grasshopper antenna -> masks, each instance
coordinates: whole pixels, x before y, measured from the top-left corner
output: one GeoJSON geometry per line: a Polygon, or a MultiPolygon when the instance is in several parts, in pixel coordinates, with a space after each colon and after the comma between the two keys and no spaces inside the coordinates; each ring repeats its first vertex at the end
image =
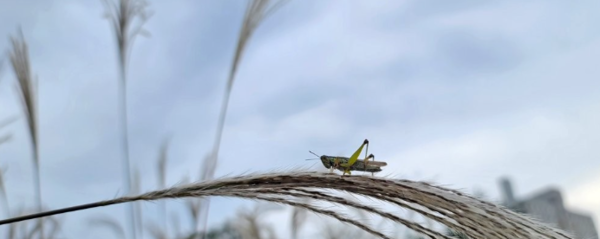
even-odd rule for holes
{"type": "Polygon", "coordinates": [[[310,153],[316,156],[317,156],[317,158],[313,158],[305,159],[306,160],[315,160],[320,158],[321,157],[317,154],[311,151],[309,151],[310,153]]]}
{"type": "Polygon", "coordinates": [[[320,157],[321,156],[317,154],[311,151],[308,152],[318,157],[319,159],[320,157]]]}

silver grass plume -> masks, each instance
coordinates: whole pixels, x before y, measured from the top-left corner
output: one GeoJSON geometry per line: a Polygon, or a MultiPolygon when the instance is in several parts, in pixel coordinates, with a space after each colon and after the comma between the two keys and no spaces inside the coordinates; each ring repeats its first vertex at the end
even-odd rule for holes
{"type": "Polygon", "coordinates": [[[341,177],[335,174],[311,172],[297,172],[293,173],[270,173],[224,178],[178,186],[134,196],[129,196],[15,218],[0,221],[0,225],[46,216],[104,206],[137,201],[152,201],[164,199],[187,198],[198,198],[214,196],[244,198],[254,200],[273,202],[302,208],[315,213],[331,217],[359,228],[379,238],[392,238],[364,223],[359,222],[346,215],[333,210],[321,208],[311,203],[303,203],[301,199],[309,199],[315,202],[327,202],[346,207],[354,208],[383,217],[394,223],[403,225],[428,238],[443,239],[451,237],[425,227],[385,211],[334,195],[332,192],[345,192],[354,195],[367,197],[375,201],[391,203],[401,208],[412,210],[425,217],[429,218],[471,238],[497,238],[502,239],[519,238],[562,239],[572,238],[569,234],[494,204],[467,195],[455,190],[448,189],[428,183],[366,176],[355,176],[341,177]]]}
{"type": "Polygon", "coordinates": [[[279,208],[272,207],[273,204],[256,203],[253,208],[249,210],[245,209],[239,210],[236,216],[236,220],[230,223],[233,228],[241,235],[242,239],[255,239],[272,238],[276,238],[274,228],[269,224],[264,223],[261,218],[270,212],[279,208]]]}

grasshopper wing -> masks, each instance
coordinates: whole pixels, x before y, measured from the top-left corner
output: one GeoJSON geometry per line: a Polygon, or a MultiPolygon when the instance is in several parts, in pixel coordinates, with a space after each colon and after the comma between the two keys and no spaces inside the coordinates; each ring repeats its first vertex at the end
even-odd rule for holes
{"type": "Polygon", "coordinates": [[[367,163],[369,164],[367,165],[370,165],[380,167],[387,166],[387,163],[386,162],[378,161],[371,161],[367,163]]]}

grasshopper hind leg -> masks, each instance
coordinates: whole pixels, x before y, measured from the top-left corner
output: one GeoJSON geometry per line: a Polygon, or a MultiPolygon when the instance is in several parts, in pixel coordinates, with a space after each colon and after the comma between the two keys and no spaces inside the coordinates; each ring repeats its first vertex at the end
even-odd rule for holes
{"type": "MultiPolygon", "coordinates": [[[[364,170],[367,171],[368,161],[370,159],[372,159],[374,162],[374,158],[375,158],[373,154],[371,154],[367,157],[366,155],[364,162],[364,170]]],[[[372,173],[371,171],[372,175],[373,177],[374,175],[373,171],[372,173]]]]}

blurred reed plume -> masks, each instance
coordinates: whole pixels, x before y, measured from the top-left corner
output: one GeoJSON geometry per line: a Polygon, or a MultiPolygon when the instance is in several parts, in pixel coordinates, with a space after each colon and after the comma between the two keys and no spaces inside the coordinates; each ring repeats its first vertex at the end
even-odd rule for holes
{"type": "Polygon", "coordinates": [[[154,224],[150,222],[147,226],[146,228],[149,232],[152,238],[157,239],[169,239],[169,234],[162,230],[154,224]]]}
{"type": "Polygon", "coordinates": [[[272,225],[267,224],[262,221],[262,217],[269,212],[279,209],[279,207],[273,207],[273,204],[257,203],[251,210],[245,209],[239,210],[236,216],[236,220],[228,224],[231,226],[240,234],[242,239],[277,239],[276,233],[272,225]]]}
{"type": "Polygon", "coordinates": [[[142,28],[144,23],[150,18],[151,14],[147,9],[149,4],[143,0],[119,0],[118,4],[113,2],[110,0],[102,0],[109,12],[104,16],[111,21],[118,46],[119,66],[120,66],[121,80],[126,81],[128,54],[130,53],[131,47],[135,39],[138,35],[149,36],[149,32],[142,28]],[[136,19],[140,19],[137,25],[133,25],[136,19]]]}
{"type": "MultiPolygon", "coordinates": [[[[201,180],[208,180],[213,178],[216,168],[219,155],[220,145],[224,126],[226,118],[228,105],[237,70],[242,58],[246,46],[255,30],[264,19],[287,0],[250,0],[246,9],[237,43],[227,81],[219,116],[215,139],[211,153],[204,159],[201,176],[201,180]]],[[[201,216],[203,224],[201,231],[206,231],[207,220],[209,212],[210,201],[206,200],[202,205],[201,216]]]]}
{"type": "MultiPolygon", "coordinates": [[[[131,193],[132,180],[131,175],[131,164],[129,156],[129,141],[127,107],[127,70],[128,56],[131,50],[131,46],[138,35],[149,36],[148,32],[142,28],[143,24],[149,19],[150,14],[147,10],[148,3],[143,0],[119,0],[118,4],[110,0],[103,0],[108,13],[104,16],[110,20],[116,38],[118,57],[120,82],[118,95],[119,99],[119,112],[122,137],[123,169],[124,185],[126,193],[131,193]],[[139,21],[135,24],[137,18],[139,21]]],[[[136,219],[136,214],[134,205],[129,205],[129,220],[132,239],[137,239],[137,228],[139,225],[136,221],[141,220],[141,218],[136,219]]]]}
{"type": "MultiPolygon", "coordinates": [[[[292,212],[291,229],[291,238],[293,239],[297,239],[299,231],[304,223],[307,217],[307,210],[304,209],[299,207],[294,207],[292,212]]],[[[310,203],[309,199],[303,199],[304,204],[305,203],[310,203]]]]}
{"type": "Polygon", "coordinates": [[[106,228],[114,234],[115,236],[114,238],[122,239],[126,239],[126,235],[125,231],[121,225],[117,221],[112,218],[105,216],[97,216],[88,220],[88,223],[90,227],[101,228],[106,228]]]}
{"type": "Polygon", "coordinates": [[[0,221],[0,225],[46,216],[104,206],[130,202],[193,197],[199,198],[213,196],[232,197],[271,202],[299,207],[353,225],[378,238],[392,238],[371,225],[356,220],[335,210],[322,208],[313,203],[300,201],[307,198],[314,202],[325,202],[362,211],[367,214],[377,215],[399,225],[403,225],[428,238],[442,239],[453,238],[439,232],[393,214],[364,204],[335,195],[334,192],[344,192],[352,195],[366,197],[375,201],[389,203],[401,208],[411,210],[427,218],[442,224],[451,230],[472,238],[531,238],[566,239],[572,237],[564,232],[494,204],[464,194],[458,191],[435,186],[429,183],[364,176],[341,177],[335,174],[310,172],[297,172],[293,173],[271,173],[225,178],[183,185],[134,196],[129,196],[15,218],[0,221]]]}
{"type": "MultiPolygon", "coordinates": [[[[19,37],[11,37],[12,51],[10,54],[10,61],[15,75],[17,79],[16,89],[18,91],[23,111],[26,117],[28,129],[32,146],[34,187],[36,198],[36,202],[38,211],[42,211],[42,198],[40,172],[39,147],[39,143],[37,123],[38,118],[37,103],[37,80],[32,77],[28,48],[27,44],[21,31],[19,31],[19,37]]],[[[40,238],[44,239],[44,233],[43,220],[38,220],[40,230],[40,238]]]]}
{"type": "MultiPolygon", "coordinates": [[[[62,227],[62,223],[57,217],[46,217],[44,218],[40,218],[33,224],[28,221],[13,223],[8,225],[5,236],[1,238],[12,239],[33,239],[37,235],[46,235],[50,238],[56,238],[62,227]],[[38,221],[44,221],[41,223],[38,221]],[[44,233],[48,232],[48,234],[44,233]]],[[[16,213],[11,210],[10,204],[8,198],[8,194],[5,182],[5,177],[6,168],[2,168],[0,171],[0,193],[2,197],[3,204],[2,204],[5,210],[4,214],[8,218],[15,216],[25,215],[28,213],[39,211],[39,207],[33,210],[26,210],[22,207],[15,210],[16,213]]]]}

